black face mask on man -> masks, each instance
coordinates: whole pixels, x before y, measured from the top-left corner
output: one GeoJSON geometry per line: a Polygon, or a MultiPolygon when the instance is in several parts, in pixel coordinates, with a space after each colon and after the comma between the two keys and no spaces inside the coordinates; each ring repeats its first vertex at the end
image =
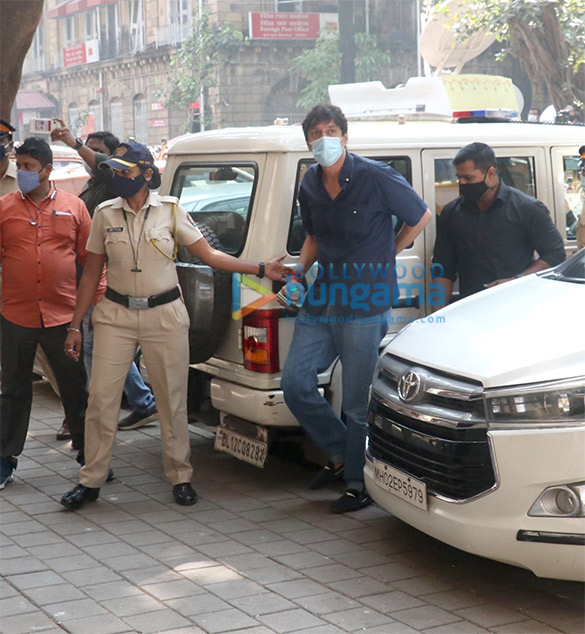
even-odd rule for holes
{"type": "Polygon", "coordinates": [[[465,202],[469,204],[476,204],[489,189],[485,181],[487,175],[487,171],[482,181],[475,183],[471,183],[459,184],[459,192],[465,202]]]}

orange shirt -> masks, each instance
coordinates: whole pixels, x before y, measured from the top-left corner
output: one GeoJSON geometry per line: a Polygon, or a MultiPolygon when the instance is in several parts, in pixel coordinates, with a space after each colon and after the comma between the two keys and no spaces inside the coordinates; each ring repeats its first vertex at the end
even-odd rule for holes
{"type": "Polygon", "coordinates": [[[3,317],[20,326],[33,328],[58,326],[71,321],[76,297],[76,261],[83,265],[87,258],[86,244],[90,229],[91,219],[84,203],[74,195],[57,190],[53,186],[48,197],[37,206],[19,191],[12,192],[0,198],[0,250],[2,265],[2,282],[0,311],[3,317]]]}

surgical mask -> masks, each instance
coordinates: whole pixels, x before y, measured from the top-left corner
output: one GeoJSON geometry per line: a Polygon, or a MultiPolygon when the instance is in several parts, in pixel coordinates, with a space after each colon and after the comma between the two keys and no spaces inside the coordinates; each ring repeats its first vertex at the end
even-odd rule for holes
{"type": "Polygon", "coordinates": [[[486,173],[483,180],[476,183],[459,184],[459,190],[460,196],[462,196],[465,202],[469,204],[476,204],[488,190],[489,188],[485,182],[486,173]]]}
{"type": "Polygon", "coordinates": [[[530,122],[537,122],[538,120],[538,118],[536,114],[528,114],[527,121],[530,122]]]}
{"type": "Polygon", "coordinates": [[[337,162],[343,153],[343,148],[340,137],[326,137],[324,136],[311,143],[312,152],[315,159],[321,166],[330,166],[337,162]]]}
{"type": "Polygon", "coordinates": [[[21,170],[17,169],[17,180],[18,186],[20,190],[23,194],[27,194],[32,191],[40,185],[40,172],[34,171],[21,170]]]}
{"type": "Polygon", "coordinates": [[[0,161],[2,161],[6,156],[6,148],[4,145],[0,145],[0,161]]]}
{"type": "Polygon", "coordinates": [[[114,173],[112,184],[112,189],[117,195],[123,198],[131,198],[140,191],[146,182],[143,173],[133,178],[126,178],[114,173]]]}

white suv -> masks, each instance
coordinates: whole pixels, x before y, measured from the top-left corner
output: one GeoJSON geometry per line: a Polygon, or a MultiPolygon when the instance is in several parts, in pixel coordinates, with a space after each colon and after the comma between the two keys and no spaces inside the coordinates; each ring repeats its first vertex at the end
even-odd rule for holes
{"type": "Polygon", "coordinates": [[[365,477],[367,489],[378,504],[417,529],[465,551],[532,570],[538,576],[585,581],[585,339],[582,326],[585,309],[585,249],[557,267],[475,294],[403,329],[384,350],[375,373],[370,402],[365,477]]]}

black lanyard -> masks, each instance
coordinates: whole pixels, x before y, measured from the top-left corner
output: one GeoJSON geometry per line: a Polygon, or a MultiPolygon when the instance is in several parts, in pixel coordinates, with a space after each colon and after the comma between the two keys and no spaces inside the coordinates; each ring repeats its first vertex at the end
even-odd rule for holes
{"type": "Polygon", "coordinates": [[[134,268],[131,269],[132,272],[143,272],[138,266],[138,262],[140,242],[142,235],[144,230],[145,224],[148,218],[150,210],[150,204],[145,213],[143,221],[138,238],[135,249],[129,227],[126,210],[124,208],[122,209],[124,218],[128,233],[130,245],[131,246],[134,262],[134,268]]]}
{"type": "Polygon", "coordinates": [[[26,206],[29,201],[32,204],[38,212],[36,216],[33,220],[29,220],[29,224],[32,226],[38,226],[39,222],[38,223],[39,218],[43,212],[49,207],[51,203],[54,199],[57,193],[56,187],[48,198],[48,202],[42,208],[40,205],[36,205],[28,196],[22,196],[26,206]]]}

